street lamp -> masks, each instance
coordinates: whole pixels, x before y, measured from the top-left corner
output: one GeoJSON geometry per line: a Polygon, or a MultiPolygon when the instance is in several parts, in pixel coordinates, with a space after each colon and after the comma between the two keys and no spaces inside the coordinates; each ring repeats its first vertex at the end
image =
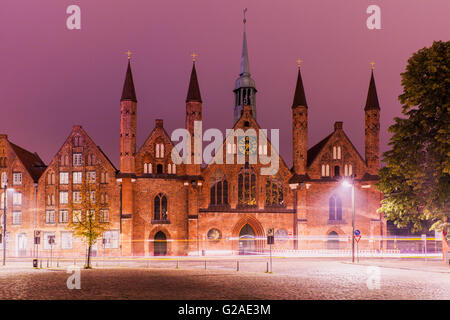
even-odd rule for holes
{"type": "Polygon", "coordinates": [[[355,176],[353,175],[348,179],[344,179],[342,183],[343,187],[350,187],[352,188],[351,192],[352,204],[352,263],[354,263],[355,259],[355,234],[354,236],[355,228],[355,183],[354,185],[355,179],[354,181],[355,176]]]}

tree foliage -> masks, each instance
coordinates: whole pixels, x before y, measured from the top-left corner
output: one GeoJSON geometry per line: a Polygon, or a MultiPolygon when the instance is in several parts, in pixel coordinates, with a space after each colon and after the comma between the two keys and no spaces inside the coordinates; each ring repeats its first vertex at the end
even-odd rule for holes
{"type": "Polygon", "coordinates": [[[80,201],[75,202],[73,198],[70,204],[71,210],[73,214],[73,219],[69,223],[67,227],[73,231],[74,236],[82,240],[87,246],[86,264],[85,268],[91,268],[90,259],[92,246],[102,237],[104,232],[108,230],[109,225],[108,221],[104,219],[103,214],[102,204],[99,198],[100,192],[100,187],[98,183],[92,182],[91,183],[86,177],[80,187],[80,201]],[[80,216],[75,213],[80,211],[80,216]]]}
{"type": "Polygon", "coordinates": [[[433,221],[431,229],[441,230],[448,226],[450,186],[450,126],[449,111],[450,103],[449,99],[450,85],[450,42],[436,41],[430,48],[424,48],[413,54],[410,58],[405,72],[401,74],[402,78],[403,93],[399,97],[402,107],[402,113],[405,117],[395,117],[395,123],[388,129],[392,134],[390,142],[391,149],[383,154],[386,166],[380,170],[380,180],[377,187],[385,194],[380,211],[385,213],[386,218],[393,221],[397,226],[402,227],[413,225],[413,231],[422,230],[425,221],[433,221]]]}

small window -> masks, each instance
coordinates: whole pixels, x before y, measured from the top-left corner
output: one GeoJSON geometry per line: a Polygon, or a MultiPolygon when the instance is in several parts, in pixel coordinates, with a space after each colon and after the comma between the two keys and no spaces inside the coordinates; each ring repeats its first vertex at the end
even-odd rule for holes
{"type": "Polygon", "coordinates": [[[82,182],[82,172],[73,172],[73,184],[81,184],[82,182]]]}
{"type": "Polygon", "coordinates": [[[68,204],[68,192],[66,191],[61,191],[59,194],[59,203],[62,204],[68,204]]]}
{"type": "Polygon", "coordinates": [[[59,222],[62,223],[67,223],[68,221],[68,210],[60,210],[59,213],[59,222]]]}
{"type": "Polygon", "coordinates": [[[73,214],[72,219],[73,223],[78,223],[78,222],[82,221],[82,211],[80,210],[73,210],[73,214]]]}
{"type": "Polygon", "coordinates": [[[46,223],[49,224],[54,224],[55,222],[55,211],[53,210],[47,210],[46,213],[46,223]]]}
{"type": "Polygon", "coordinates": [[[68,184],[69,180],[69,173],[67,172],[60,172],[60,179],[59,183],[64,185],[68,184]]]}
{"type": "Polygon", "coordinates": [[[119,232],[117,231],[105,231],[103,234],[103,244],[104,248],[106,248],[111,249],[118,248],[119,238],[119,232]]]}
{"type": "Polygon", "coordinates": [[[13,174],[13,185],[21,185],[22,183],[22,173],[20,172],[16,172],[14,173],[13,174]]]}
{"type": "Polygon", "coordinates": [[[95,183],[96,181],[96,172],[94,171],[91,171],[87,172],[87,179],[88,183],[95,183]]]}
{"type": "Polygon", "coordinates": [[[13,197],[13,205],[22,205],[22,194],[19,192],[14,192],[13,197]]]}
{"type": "Polygon", "coordinates": [[[73,156],[73,166],[82,166],[82,154],[80,153],[74,153],[73,156]]]}
{"type": "Polygon", "coordinates": [[[73,233],[71,232],[61,232],[61,249],[72,249],[73,247],[73,233]]]}
{"type": "Polygon", "coordinates": [[[72,198],[73,203],[81,203],[81,192],[79,191],[73,191],[72,197],[73,199],[72,198]]]}
{"type": "Polygon", "coordinates": [[[21,225],[22,223],[22,212],[20,211],[13,211],[13,225],[21,225]]]}

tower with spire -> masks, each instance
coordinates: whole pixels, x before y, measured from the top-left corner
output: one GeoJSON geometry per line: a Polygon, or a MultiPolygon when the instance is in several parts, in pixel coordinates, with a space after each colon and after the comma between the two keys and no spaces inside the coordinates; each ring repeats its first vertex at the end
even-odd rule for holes
{"type": "Polygon", "coordinates": [[[294,173],[298,175],[306,175],[307,155],[308,120],[308,109],[302,80],[300,64],[301,64],[301,60],[297,60],[298,72],[297,80],[292,107],[292,117],[293,139],[293,165],[294,173]]]}
{"type": "Polygon", "coordinates": [[[374,63],[371,63],[371,76],[364,112],[365,110],[365,158],[369,174],[373,175],[377,175],[378,173],[380,162],[379,158],[380,146],[380,108],[377,93],[374,77],[374,63]]]}
{"type": "Polygon", "coordinates": [[[121,173],[135,173],[135,159],[134,159],[136,151],[136,127],[137,125],[136,120],[137,102],[130,61],[132,53],[128,52],[128,63],[120,104],[120,169],[121,173]]]}
{"type": "Polygon", "coordinates": [[[250,106],[253,117],[256,119],[256,94],[255,81],[251,78],[249,62],[247,42],[246,33],[246,16],[245,16],[247,9],[244,9],[244,18],[243,22],[244,26],[243,39],[243,44],[241,60],[241,65],[239,78],[236,80],[234,92],[235,96],[234,119],[234,123],[239,119],[244,108],[244,105],[250,106]]]}
{"type": "Polygon", "coordinates": [[[190,134],[191,138],[191,164],[187,166],[187,174],[192,175],[200,175],[201,165],[194,162],[194,158],[201,159],[201,146],[197,146],[195,149],[195,138],[197,138],[197,141],[201,141],[202,137],[194,137],[194,126],[196,121],[201,122],[202,118],[202,101],[198,81],[196,69],[196,59],[197,55],[195,53],[191,55],[193,59],[193,64],[190,79],[186,100],[186,128],[190,134]]]}

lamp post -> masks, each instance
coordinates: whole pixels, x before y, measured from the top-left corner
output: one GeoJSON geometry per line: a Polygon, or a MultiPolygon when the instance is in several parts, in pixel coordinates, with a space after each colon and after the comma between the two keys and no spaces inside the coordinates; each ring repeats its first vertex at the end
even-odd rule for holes
{"type": "Polygon", "coordinates": [[[352,210],[352,263],[354,263],[355,259],[355,234],[354,236],[355,228],[355,192],[354,175],[352,175],[351,178],[351,182],[348,182],[350,181],[344,179],[343,184],[343,185],[347,187],[351,187],[351,192],[352,210]]]}

